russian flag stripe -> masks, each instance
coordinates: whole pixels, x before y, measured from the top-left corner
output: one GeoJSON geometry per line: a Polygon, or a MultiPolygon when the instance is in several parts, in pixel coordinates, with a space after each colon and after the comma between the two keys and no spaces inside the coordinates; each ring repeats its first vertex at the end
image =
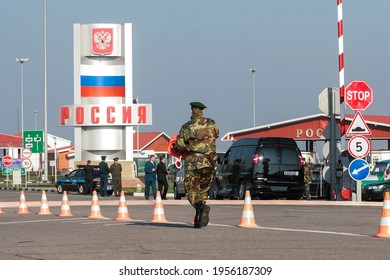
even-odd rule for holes
{"type": "Polygon", "coordinates": [[[80,91],[81,97],[125,97],[125,70],[124,65],[80,65],[80,91]]]}
{"type": "Polygon", "coordinates": [[[81,86],[92,86],[101,87],[110,86],[108,87],[115,86],[125,86],[125,76],[81,76],[81,78],[80,82],[81,86]]]}
{"type": "Polygon", "coordinates": [[[124,65],[83,65],[83,63],[80,67],[80,75],[83,76],[125,76],[125,70],[124,65]]]}
{"type": "Polygon", "coordinates": [[[123,86],[106,86],[102,87],[86,86],[82,86],[81,89],[81,96],[84,97],[125,97],[125,87],[123,86]]]}

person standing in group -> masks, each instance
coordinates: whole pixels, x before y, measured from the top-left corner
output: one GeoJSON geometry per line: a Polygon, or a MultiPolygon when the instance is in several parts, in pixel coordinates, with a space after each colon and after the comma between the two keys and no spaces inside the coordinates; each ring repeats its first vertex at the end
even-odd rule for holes
{"type": "Polygon", "coordinates": [[[122,190],[122,176],[121,178],[122,172],[122,167],[120,163],[118,162],[119,158],[117,157],[114,158],[114,162],[110,167],[110,172],[112,176],[113,186],[113,191],[116,197],[118,197],[120,194],[122,190]]]}
{"type": "Polygon", "coordinates": [[[92,192],[92,184],[94,177],[94,169],[91,165],[91,161],[89,160],[87,160],[87,165],[84,166],[84,175],[85,183],[83,191],[83,195],[91,194],[92,192]]]}
{"type": "Polygon", "coordinates": [[[168,199],[166,197],[169,185],[168,187],[168,183],[167,178],[168,173],[165,162],[165,157],[163,156],[161,156],[159,157],[160,161],[157,165],[157,172],[158,190],[160,191],[161,197],[164,200],[168,199]],[[164,190],[162,190],[163,188],[164,186],[164,190]]]}
{"type": "Polygon", "coordinates": [[[108,176],[110,172],[110,170],[107,163],[105,162],[106,158],[106,156],[101,156],[102,161],[99,163],[100,179],[100,195],[103,196],[108,196],[107,192],[108,176]]]}
{"type": "Polygon", "coordinates": [[[145,194],[144,196],[146,200],[150,198],[149,197],[150,187],[152,187],[152,191],[154,199],[156,198],[156,172],[155,155],[150,155],[149,158],[149,162],[148,160],[145,164],[145,194]]]}
{"type": "Polygon", "coordinates": [[[187,198],[196,211],[194,222],[194,228],[200,228],[208,225],[209,218],[210,206],[206,205],[206,201],[208,197],[208,193],[214,179],[214,170],[217,158],[216,151],[216,140],[219,136],[219,130],[215,121],[209,118],[203,116],[206,106],[199,102],[190,102],[191,110],[191,119],[181,127],[177,140],[173,145],[174,150],[182,154],[188,153],[185,160],[185,174],[184,181],[185,191],[187,198]]]}
{"type": "Polygon", "coordinates": [[[309,160],[305,160],[304,171],[304,179],[305,191],[305,195],[307,200],[311,200],[310,185],[312,183],[313,179],[313,174],[312,165],[309,158],[309,160]]]}

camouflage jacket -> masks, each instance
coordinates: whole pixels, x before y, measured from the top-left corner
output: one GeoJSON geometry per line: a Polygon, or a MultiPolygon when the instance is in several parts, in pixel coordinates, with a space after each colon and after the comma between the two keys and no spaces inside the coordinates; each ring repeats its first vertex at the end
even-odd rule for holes
{"type": "Polygon", "coordinates": [[[194,170],[209,167],[214,167],[216,160],[216,140],[219,136],[219,130],[217,125],[214,120],[205,117],[201,114],[193,114],[190,121],[189,121],[182,126],[177,140],[175,144],[175,149],[181,153],[186,151],[190,154],[186,157],[185,166],[185,170],[194,170]],[[200,156],[201,153],[204,156],[200,156]]]}

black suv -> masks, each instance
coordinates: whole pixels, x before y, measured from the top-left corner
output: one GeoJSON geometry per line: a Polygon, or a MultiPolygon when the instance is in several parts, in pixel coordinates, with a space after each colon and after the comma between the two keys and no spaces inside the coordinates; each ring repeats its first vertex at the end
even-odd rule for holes
{"type": "MultiPolygon", "coordinates": [[[[69,192],[70,191],[78,192],[79,194],[83,194],[85,182],[84,175],[85,174],[83,165],[78,165],[78,168],[67,174],[62,178],[58,179],[55,185],[57,189],[57,192],[61,194],[65,191],[69,192]]],[[[92,185],[92,190],[100,191],[100,173],[97,166],[93,165],[94,169],[94,177],[92,185]]],[[[107,194],[110,196],[113,192],[112,180],[109,176],[108,181],[107,190],[107,194]]]]}
{"type": "Polygon", "coordinates": [[[250,190],[251,197],[270,198],[284,197],[290,199],[298,199],[302,197],[304,192],[304,162],[299,149],[294,139],[288,138],[265,137],[263,138],[242,138],[233,143],[224,156],[221,163],[218,167],[215,182],[210,193],[212,199],[220,199],[226,197],[238,197],[238,199],[244,199],[246,190],[250,190]]]}

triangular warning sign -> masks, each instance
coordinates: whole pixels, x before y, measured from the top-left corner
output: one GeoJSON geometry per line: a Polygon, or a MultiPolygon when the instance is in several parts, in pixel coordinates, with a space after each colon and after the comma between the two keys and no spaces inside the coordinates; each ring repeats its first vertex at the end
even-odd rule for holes
{"type": "Polygon", "coordinates": [[[371,132],[363,118],[360,112],[359,111],[355,114],[354,118],[348,128],[347,133],[349,135],[371,135],[371,132]]]}

